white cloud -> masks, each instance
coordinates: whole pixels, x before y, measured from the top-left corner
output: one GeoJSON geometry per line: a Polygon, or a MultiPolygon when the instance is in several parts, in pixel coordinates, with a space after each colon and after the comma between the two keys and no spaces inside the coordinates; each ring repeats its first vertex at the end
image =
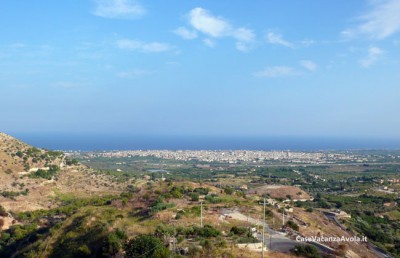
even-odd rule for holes
{"type": "Polygon", "coordinates": [[[152,71],[141,69],[132,69],[134,70],[125,71],[118,73],[118,77],[125,78],[134,78],[142,76],[149,75],[154,73],[154,71],[152,71]]]}
{"type": "Polygon", "coordinates": [[[255,40],[255,35],[252,30],[250,30],[246,28],[239,28],[235,30],[234,31],[232,35],[237,40],[236,45],[235,43],[237,49],[240,51],[249,51],[252,47],[255,40]]]}
{"type": "Polygon", "coordinates": [[[360,65],[365,68],[367,68],[374,64],[382,55],[384,52],[384,51],[377,47],[370,47],[368,50],[368,54],[366,58],[359,60],[360,65]]]}
{"type": "Polygon", "coordinates": [[[362,23],[355,27],[347,29],[341,32],[344,37],[351,38],[360,35],[365,35],[370,38],[380,40],[384,39],[400,31],[400,0],[383,0],[381,1],[375,1],[372,9],[368,12],[358,18],[362,23]]]}
{"type": "Polygon", "coordinates": [[[206,39],[204,39],[203,42],[205,45],[211,48],[214,48],[216,44],[214,41],[208,38],[206,39]]]}
{"type": "Polygon", "coordinates": [[[276,44],[291,48],[293,47],[293,44],[283,39],[282,35],[274,33],[275,32],[268,32],[266,35],[266,41],[271,44],[276,44]]]}
{"type": "Polygon", "coordinates": [[[154,42],[145,42],[134,40],[125,39],[121,39],[116,42],[117,46],[121,49],[132,50],[136,50],[144,52],[163,52],[171,50],[173,47],[170,45],[166,43],[154,42]]]}
{"type": "Polygon", "coordinates": [[[300,60],[300,65],[306,69],[310,71],[315,71],[317,69],[317,65],[313,62],[309,60],[302,60],[301,62],[300,60]]]}
{"type": "MultiPolygon", "coordinates": [[[[230,37],[236,40],[236,48],[241,51],[245,51],[250,50],[255,40],[255,35],[253,31],[249,29],[241,27],[237,28],[233,26],[227,21],[223,18],[212,15],[208,10],[198,7],[191,10],[188,16],[190,25],[197,31],[202,33],[209,37],[213,38],[230,37]]],[[[209,38],[202,41],[208,46],[213,45],[214,47],[215,43],[211,44],[209,38]]]]}
{"type": "Polygon", "coordinates": [[[180,36],[184,39],[193,39],[197,38],[197,32],[193,30],[190,30],[184,27],[180,27],[175,30],[174,29],[174,33],[180,36]]]}
{"type": "Polygon", "coordinates": [[[251,48],[252,47],[247,44],[243,42],[238,41],[235,45],[237,50],[244,52],[249,51],[251,48]]]}
{"type": "Polygon", "coordinates": [[[251,42],[255,40],[255,34],[251,30],[244,28],[239,28],[235,30],[234,29],[232,36],[241,42],[251,42]]]}
{"type": "Polygon", "coordinates": [[[97,5],[93,13],[95,15],[106,18],[127,19],[134,19],[142,17],[147,11],[135,0],[95,0],[97,5]]]}
{"type": "Polygon", "coordinates": [[[293,76],[298,74],[297,70],[291,67],[285,66],[276,66],[272,67],[267,67],[260,71],[255,73],[254,75],[257,77],[267,77],[271,78],[282,77],[293,76]]]}
{"type": "Polygon", "coordinates": [[[213,37],[218,37],[225,36],[229,34],[231,30],[231,26],[228,22],[221,18],[213,16],[206,10],[198,7],[191,10],[189,14],[189,21],[192,26],[197,30],[203,33],[213,37]]]}
{"type": "Polygon", "coordinates": [[[315,42],[314,40],[306,39],[304,40],[303,40],[300,42],[303,46],[308,47],[316,43],[315,42]]]}

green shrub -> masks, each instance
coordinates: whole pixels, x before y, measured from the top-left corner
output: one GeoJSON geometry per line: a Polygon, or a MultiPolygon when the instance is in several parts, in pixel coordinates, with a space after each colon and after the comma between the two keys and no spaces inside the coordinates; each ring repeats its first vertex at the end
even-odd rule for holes
{"type": "Polygon", "coordinates": [[[212,237],[216,237],[222,234],[221,233],[221,232],[210,225],[204,225],[205,226],[201,228],[197,227],[194,227],[194,234],[203,237],[208,238],[212,237]]]}
{"type": "Polygon", "coordinates": [[[321,257],[319,253],[317,248],[313,246],[309,245],[296,245],[291,251],[298,256],[301,256],[309,258],[319,258],[321,257]]]}
{"type": "Polygon", "coordinates": [[[294,230],[298,231],[299,229],[299,227],[294,221],[290,220],[286,223],[286,225],[294,230]]]}
{"type": "Polygon", "coordinates": [[[215,204],[223,202],[223,200],[217,196],[213,196],[207,195],[205,198],[205,200],[209,202],[210,203],[215,204]]]}
{"type": "Polygon", "coordinates": [[[224,188],[224,192],[229,195],[230,195],[235,191],[231,188],[229,187],[225,187],[227,188],[224,188]]]}
{"type": "Polygon", "coordinates": [[[199,201],[199,193],[195,192],[192,193],[191,194],[190,192],[189,197],[191,197],[191,201],[199,201]]]}
{"type": "Polygon", "coordinates": [[[102,246],[103,255],[109,257],[113,256],[119,252],[123,247],[123,243],[126,241],[127,237],[124,231],[118,229],[113,232],[107,235],[107,236],[103,242],[103,248],[102,246]]]}
{"type": "Polygon", "coordinates": [[[241,236],[245,235],[250,231],[247,228],[243,227],[233,226],[230,231],[232,234],[241,236]]]}
{"type": "Polygon", "coordinates": [[[6,217],[7,215],[8,217],[8,214],[3,206],[0,205],[0,216],[6,217]]]}
{"type": "Polygon", "coordinates": [[[155,235],[159,237],[168,236],[175,236],[176,232],[176,230],[174,226],[170,226],[165,224],[159,224],[156,229],[155,231],[155,235]]]}
{"type": "Polygon", "coordinates": [[[126,257],[132,258],[137,257],[144,257],[165,258],[169,258],[170,254],[169,250],[165,247],[162,241],[158,238],[154,236],[150,235],[140,235],[128,241],[124,247],[126,253],[126,257]]]}
{"type": "Polygon", "coordinates": [[[207,195],[210,190],[208,189],[210,188],[206,188],[200,187],[202,188],[195,188],[194,191],[195,192],[201,195],[207,195]]]}
{"type": "Polygon", "coordinates": [[[51,180],[59,171],[60,170],[58,166],[54,165],[50,165],[49,168],[49,170],[38,169],[37,171],[31,174],[30,175],[31,178],[43,178],[49,180],[51,180]]]}

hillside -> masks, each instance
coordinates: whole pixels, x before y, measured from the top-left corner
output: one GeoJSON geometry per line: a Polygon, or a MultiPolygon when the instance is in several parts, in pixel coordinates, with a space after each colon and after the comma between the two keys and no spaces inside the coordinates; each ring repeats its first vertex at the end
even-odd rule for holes
{"type": "Polygon", "coordinates": [[[96,174],[94,170],[80,164],[74,160],[67,158],[62,152],[45,150],[30,146],[4,133],[0,133],[0,205],[4,206],[7,210],[16,211],[22,211],[52,208],[58,205],[56,196],[64,194],[73,193],[76,195],[83,195],[120,193],[127,184],[117,184],[113,182],[111,177],[96,174]]]}
{"type": "MultiPolygon", "coordinates": [[[[287,181],[288,172],[282,175],[282,169],[275,172],[282,177],[282,181],[270,182],[268,177],[263,183],[258,175],[251,180],[250,175],[235,177],[224,172],[228,177],[243,180],[232,185],[223,177],[224,186],[218,181],[196,177],[183,178],[191,173],[202,173],[192,164],[169,164],[157,159],[153,163],[142,159],[130,172],[112,171],[97,171],[82,164],[61,152],[44,150],[30,146],[8,135],[0,133],[0,257],[259,257],[261,251],[262,199],[266,194],[269,198],[265,215],[268,226],[267,236],[270,240],[268,257],[290,257],[296,248],[303,247],[302,256],[312,251],[312,257],[322,257],[328,253],[334,257],[376,257],[366,244],[352,243],[340,245],[334,242],[318,248],[295,241],[296,236],[324,235],[329,236],[353,236],[354,232],[344,230],[326,217],[318,205],[324,201],[320,197],[314,199],[300,187],[281,184],[287,181]],[[182,169],[183,173],[165,173],[149,172],[153,167],[160,169],[182,169]],[[285,213],[285,225],[279,223],[285,213]],[[246,183],[246,188],[240,186],[246,183]]],[[[122,164],[117,160],[110,160],[112,164],[122,164]]]]}

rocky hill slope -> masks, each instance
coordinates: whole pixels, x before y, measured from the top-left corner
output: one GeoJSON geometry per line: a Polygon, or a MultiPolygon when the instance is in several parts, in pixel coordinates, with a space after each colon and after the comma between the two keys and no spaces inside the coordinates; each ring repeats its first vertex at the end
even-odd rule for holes
{"type": "Polygon", "coordinates": [[[113,178],[108,176],[96,173],[94,170],[80,164],[74,160],[68,158],[62,152],[45,150],[34,147],[24,143],[4,133],[0,133],[0,205],[13,212],[51,208],[57,206],[57,196],[72,193],[75,195],[95,195],[118,193],[124,189],[125,185],[120,183],[113,182],[113,178]]]}

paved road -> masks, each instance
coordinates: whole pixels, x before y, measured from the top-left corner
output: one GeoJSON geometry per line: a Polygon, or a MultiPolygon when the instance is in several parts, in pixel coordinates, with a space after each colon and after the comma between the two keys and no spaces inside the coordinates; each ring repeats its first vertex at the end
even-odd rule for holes
{"type": "MultiPolygon", "coordinates": [[[[286,234],[272,229],[265,222],[265,232],[269,234],[265,238],[265,243],[268,249],[279,252],[288,252],[296,246],[301,244],[301,243],[291,239],[286,236],[286,234]]],[[[222,214],[227,214],[233,218],[239,220],[244,221],[248,221],[248,222],[258,226],[262,226],[262,221],[247,216],[243,214],[236,210],[224,209],[222,214]]],[[[329,253],[332,250],[320,244],[316,243],[309,243],[317,247],[320,251],[329,253]]],[[[258,234],[258,239],[262,240],[262,234],[258,234]]]]}

